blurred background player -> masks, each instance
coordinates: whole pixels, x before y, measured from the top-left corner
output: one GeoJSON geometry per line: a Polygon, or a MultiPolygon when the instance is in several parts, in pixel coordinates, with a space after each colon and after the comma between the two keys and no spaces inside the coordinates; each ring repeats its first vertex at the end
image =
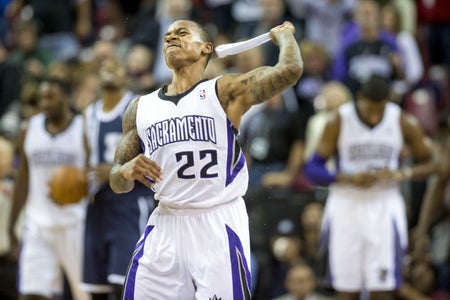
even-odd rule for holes
{"type": "Polygon", "coordinates": [[[24,130],[19,142],[20,160],[20,165],[14,193],[14,199],[10,225],[10,236],[12,243],[13,251],[16,251],[17,243],[13,229],[21,209],[25,203],[25,221],[21,242],[21,250],[19,258],[19,268],[18,285],[21,299],[50,299],[63,294],[63,272],[67,277],[74,300],[80,300],[89,299],[88,294],[80,290],[82,267],[83,233],[86,204],[85,199],[75,204],[61,206],[57,204],[50,198],[49,183],[55,170],[62,165],[72,165],[83,169],[86,162],[85,146],[83,136],[83,120],[81,115],[75,115],[70,106],[70,88],[67,83],[55,78],[48,78],[41,82],[39,92],[40,98],[38,103],[43,112],[30,118],[28,125],[24,130]]]}
{"type": "Polygon", "coordinates": [[[127,79],[125,69],[117,59],[106,59],[100,64],[99,75],[101,87],[101,98],[89,106],[85,112],[85,128],[89,149],[89,169],[88,173],[90,200],[86,220],[84,260],[83,289],[92,294],[92,299],[109,299],[109,294],[115,295],[116,299],[120,299],[121,288],[124,283],[127,267],[135,246],[146,224],[149,215],[153,207],[153,192],[145,186],[138,184],[133,190],[126,194],[118,195],[113,192],[109,185],[109,173],[111,169],[115,151],[122,135],[122,117],[129,103],[138,96],[126,89],[127,79]]]}
{"type": "Polygon", "coordinates": [[[389,80],[379,76],[372,76],[368,81],[362,84],[355,102],[342,104],[332,118],[328,121],[315,152],[305,166],[305,172],[310,180],[319,185],[331,185],[326,204],[322,230],[329,252],[330,277],[333,288],[337,291],[339,299],[359,299],[361,291],[365,289],[370,292],[370,299],[393,299],[392,292],[402,285],[402,258],[407,249],[407,223],[405,205],[397,181],[424,178],[436,170],[431,141],[424,134],[422,129],[416,119],[403,113],[397,105],[389,102],[389,80]],[[404,142],[418,162],[412,167],[400,168],[399,161],[404,142]],[[339,156],[336,173],[328,171],[325,166],[327,159],[335,155],[339,156]]]}

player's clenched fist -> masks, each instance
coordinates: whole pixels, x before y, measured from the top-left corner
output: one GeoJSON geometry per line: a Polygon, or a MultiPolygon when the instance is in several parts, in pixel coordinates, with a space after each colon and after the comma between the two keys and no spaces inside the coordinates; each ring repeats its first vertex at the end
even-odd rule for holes
{"type": "Polygon", "coordinates": [[[162,179],[162,171],[159,165],[141,153],[128,162],[122,165],[116,165],[111,172],[118,175],[122,180],[115,184],[111,185],[114,191],[119,192],[126,192],[130,190],[134,187],[134,181],[136,180],[140,182],[150,188],[153,188],[154,184],[160,182],[162,179]]]}

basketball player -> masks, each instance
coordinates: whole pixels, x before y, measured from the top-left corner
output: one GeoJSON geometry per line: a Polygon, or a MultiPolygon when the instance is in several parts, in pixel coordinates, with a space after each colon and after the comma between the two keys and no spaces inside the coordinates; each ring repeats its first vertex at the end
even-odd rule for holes
{"type": "Polygon", "coordinates": [[[123,123],[124,133],[116,153],[115,164],[110,175],[110,184],[115,192],[122,193],[132,190],[136,181],[143,183],[156,191],[155,196],[159,203],[149,220],[145,232],[137,245],[127,276],[124,292],[124,299],[250,299],[250,253],[248,219],[244,202],[242,197],[247,189],[248,175],[244,156],[236,141],[236,136],[242,116],[251,106],[268,99],[296,83],[302,73],[302,61],[294,34],[295,29],[289,21],[270,30],[271,39],[280,47],[279,61],[274,67],[265,66],[243,74],[228,74],[209,80],[205,78],[204,70],[214,50],[210,36],[200,25],[192,21],[178,20],[170,25],[164,37],[163,49],[167,65],[174,71],[171,83],[133,102],[126,112],[123,123]]]}
{"type": "MultiPolygon", "coordinates": [[[[82,270],[83,231],[86,208],[86,198],[78,203],[61,206],[57,204],[50,198],[49,183],[55,169],[62,165],[72,165],[83,169],[86,162],[85,144],[83,138],[83,120],[81,115],[75,115],[70,108],[70,89],[67,83],[55,78],[47,78],[40,85],[40,94],[39,105],[42,111],[29,119],[28,126],[24,130],[19,143],[20,153],[20,165],[15,186],[14,199],[9,230],[13,229],[21,209],[25,205],[25,221],[19,260],[19,268],[18,285],[21,299],[52,299],[63,294],[63,270],[68,280],[73,298],[77,300],[89,299],[89,295],[80,289],[82,270]]],[[[15,241],[13,233],[10,240],[15,241]]]]}
{"type": "Polygon", "coordinates": [[[109,185],[109,173],[111,169],[115,151],[122,134],[122,116],[130,102],[136,98],[135,94],[126,90],[127,83],[125,70],[117,59],[107,59],[100,63],[99,74],[101,85],[101,98],[88,107],[85,113],[85,128],[89,151],[89,165],[88,178],[90,189],[90,202],[88,206],[86,221],[83,281],[83,289],[92,294],[92,299],[111,299],[110,294],[119,299],[125,278],[127,267],[135,245],[144,229],[148,218],[153,207],[153,192],[143,185],[136,185],[135,189],[126,194],[118,195],[112,191],[109,185]]]}
{"type": "Polygon", "coordinates": [[[321,185],[331,185],[322,224],[323,238],[328,240],[330,276],[332,285],[337,291],[339,299],[359,299],[359,293],[364,288],[370,292],[370,299],[392,299],[392,292],[401,285],[402,273],[402,255],[406,252],[407,240],[407,229],[405,208],[398,181],[424,178],[436,170],[436,164],[433,158],[430,140],[425,136],[417,120],[403,112],[396,104],[389,102],[389,82],[381,77],[374,75],[363,84],[355,100],[341,105],[328,122],[314,154],[305,166],[305,173],[311,181],[321,185]],[[411,167],[399,168],[400,150],[407,145],[418,163],[411,167]],[[326,160],[334,155],[337,157],[337,172],[329,172],[325,166],[326,160]]]}

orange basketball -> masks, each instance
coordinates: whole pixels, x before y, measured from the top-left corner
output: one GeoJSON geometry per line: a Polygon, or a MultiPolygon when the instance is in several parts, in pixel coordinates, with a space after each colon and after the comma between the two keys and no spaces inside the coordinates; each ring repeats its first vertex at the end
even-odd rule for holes
{"type": "Polygon", "coordinates": [[[49,183],[50,191],[50,195],[53,200],[57,203],[61,205],[76,203],[83,199],[87,194],[88,188],[87,179],[85,174],[83,170],[73,166],[65,165],[56,169],[49,183]]]}

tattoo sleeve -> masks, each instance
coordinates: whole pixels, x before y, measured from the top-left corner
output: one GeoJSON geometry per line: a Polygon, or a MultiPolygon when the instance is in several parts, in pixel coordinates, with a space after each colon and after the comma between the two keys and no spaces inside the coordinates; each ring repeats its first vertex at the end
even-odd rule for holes
{"type": "Polygon", "coordinates": [[[303,70],[303,63],[297,41],[292,34],[287,33],[279,35],[278,42],[280,46],[279,61],[274,67],[267,66],[261,67],[247,73],[247,75],[239,82],[243,85],[249,86],[251,95],[257,103],[264,101],[283,91],[290,86],[294,85],[300,77],[303,70]]]}
{"type": "Polygon", "coordinates": [[[122,124],[123,132],[121,140],[116,150],[114,162],[116,164],[123,164],[129,161],[142,152],[141,151],[139,139],[136,126],[136,117],[137,107],[138,101],[136,100],[130,104],[125,113],[123,119],[122,124]]]}

